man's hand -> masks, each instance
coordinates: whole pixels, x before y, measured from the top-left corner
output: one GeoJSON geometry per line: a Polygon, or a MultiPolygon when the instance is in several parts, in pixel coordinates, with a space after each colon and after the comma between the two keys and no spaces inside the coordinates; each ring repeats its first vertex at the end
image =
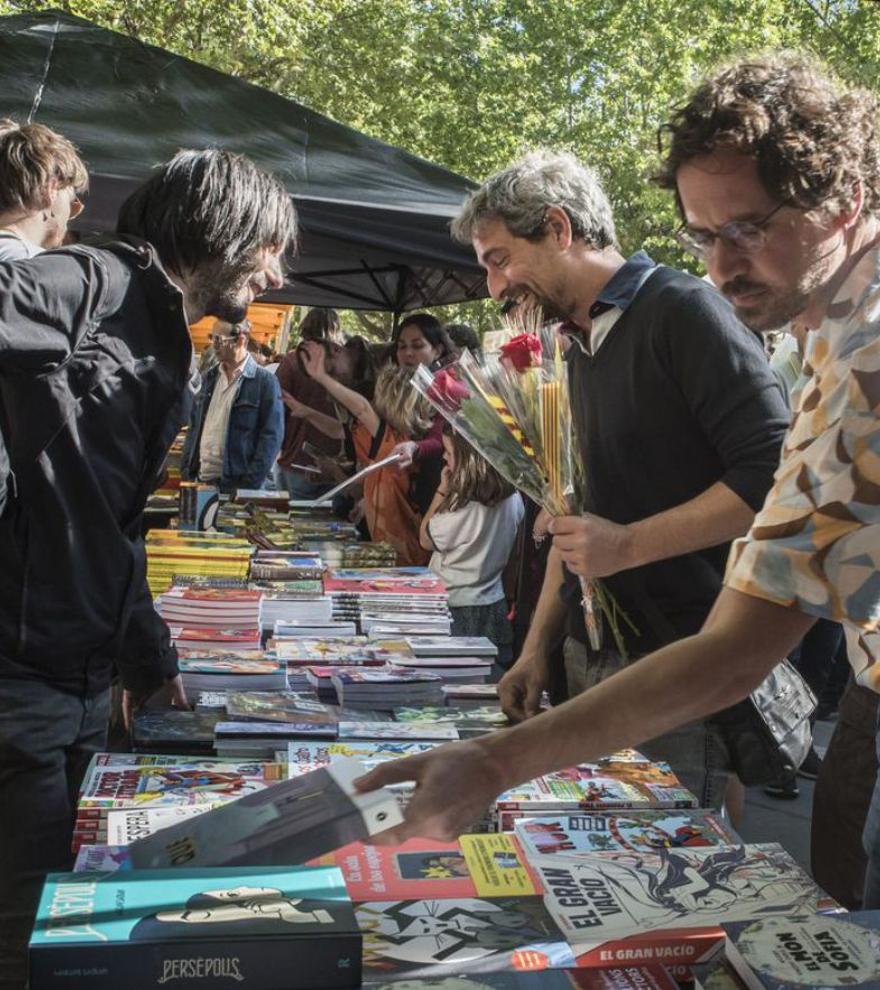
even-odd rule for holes
{"type": "Polygon", "coordinates": [[[571,572],[586,578],[601,578],[638,565],[631,531],[628,526],[617,524],[598,516],[587,513],[581,516],[564,516],[555,518],[549,523],[548,530],[553,536],[553,545],[563,562],[571,572]]]}
{"type": "MultiPolygon", "coordinates": [[[[170,700],[172,707],[183,710],[190,710],[191,706],[186,695],[181,675],[179,674],[160,688],[160,692],[165,692],[170,700]]],[[[133,716],[151,696],[137,698],[127,689],[123,691],[122,704],[123,723],[127,731],[131,731],[133,716]]]]}
{"type": "Polygon", "coordinates": [[[519,722],[539,714],[541,696],[549,681],[549,676],[546,662],[542,659],[521,656],[513,667],[506,672],[498,684],[499,699],[503,711],[512,721],[519,722]]]}
{"type": "Polygon", "coordinates": [[[400,458],[396,463],[395,467],[399,472],[411,467],[417,451],[417,444],[413,441],[405,441],[398,444],[392,449],[391,454],[401,454],[400,458]]]}
{"type": "Polygon", "coordinates": [[[416,836],[435,840],[450,841],[465,831],[482,816],[496,795],[505,789],[500,767],[479,740],[444,745],[426,754],[382,764],[354,782],[359,791],[366,791],[405,781],[416,781],[417,787],[405,810],[402,824],[373,837],[368,841],[381,845],[397,844],[416,836]]]}

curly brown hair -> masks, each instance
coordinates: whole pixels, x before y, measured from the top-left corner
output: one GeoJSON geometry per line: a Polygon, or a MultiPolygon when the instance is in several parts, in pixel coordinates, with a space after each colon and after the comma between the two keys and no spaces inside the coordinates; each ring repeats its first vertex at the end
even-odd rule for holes
{"type": "Polygon", "coordinates": [[[800,53],[785,52],[756,56],[728,65],[700,84],[689,99],[658,131],[658,148],[665,159],[655,181],[677,193],[676,174],[682,164],[720,148],[735,150],[756,159],[760,179],[770,196],[806,210],[841,207],[850,200],[857,183],[863,183],[865,214],[880,214],[880,136],[878,132],[878,101],[870,91],[849,87],[832,77],[818,60],[800,53]]]}

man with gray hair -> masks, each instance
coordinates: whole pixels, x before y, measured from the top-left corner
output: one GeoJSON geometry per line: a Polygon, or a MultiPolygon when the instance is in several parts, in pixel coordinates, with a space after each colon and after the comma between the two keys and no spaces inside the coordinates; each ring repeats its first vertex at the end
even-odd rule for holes
{"type": "MultiPolygon", "coordinates": [[[[565,630],[564,654],[569,696],[580,693],[649,651],[698,631],[720,589],[730,539],[745,533],[771,484],[788,413],[757,338],[738,322],[729,304],[714,289],[693,276],[656,264],[642,251],[625,260],[618,250],[611,206],[594,173],[570,155],[536,151],[489,179],[469,200],[452,227],[457,239],[472,241],[494,298],[540,308],[573,337],[568,359],[581,480],[575,497],[582,514],[557,521],[542,592],[519,659],[500,683],[503,708],[518,721],[537,713],[540,695],[549,681],[548,658],[565,630]],[[598,652],[587,644],[576,579],[565,568],[603,580],[635,627],[622,623],[623,649],[619,649],[607,627],[598,652]]],[[[668,760],[702,804],[720,807],[725,793],[727,755],[716,733],[700,722],[658,738],[644,748],[651,757],[668,760]]]]}

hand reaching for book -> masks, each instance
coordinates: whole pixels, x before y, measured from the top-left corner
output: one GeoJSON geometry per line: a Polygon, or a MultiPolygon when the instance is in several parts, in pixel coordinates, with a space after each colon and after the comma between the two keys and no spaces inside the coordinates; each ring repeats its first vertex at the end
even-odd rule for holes
{"type": "Polygon", "coordinates": [[[514,666],[505,673],[498,684],[498,694],[502,710],[512,721],[519,722],[539,714],[542,693],[547,687],[550,679],[546,663],[542,659],[521,657],[514,666]]]}
{"type": "MultiPolygon", "coordinates": [[[[172,707],[182,710],[190,710],[191,706],[188,700],[181,675],[178,675],[164,685],[160,690],[168,695],[172,707]]],[[[127,731],[131,730],[134,715],[144,704],[149,697],[136,697],[127,689],[122,692],[122,713],[124,726],[127,731]]]]}
{"type": "Polygon", "coordinates": [[[505,787],[500,766],[480,740],[446,744],[425,754],[381,764],[369,773],[353,781],[358,790],[367,791],[406,781],[416,781],[417,787],[405,810],[403,823],[371,837],[368,842],[379,845],[394,845],[415,837],[446,841],[454,840],[481,817],[493,800],[505,787]]]}

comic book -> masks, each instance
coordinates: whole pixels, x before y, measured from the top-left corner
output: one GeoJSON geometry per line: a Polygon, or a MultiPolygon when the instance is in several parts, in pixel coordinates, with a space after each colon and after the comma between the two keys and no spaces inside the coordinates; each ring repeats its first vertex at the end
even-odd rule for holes
{"type": "Polygon", "coordinates": [[[138,868],[197,867],[223,865],[267,865],[302,862],[344,845],[400,824],[402,818],[395,794],[383,788],[368,792],[358,792],[352,782],[366,771],[356,760],[344,759],[299,777],[286,779],[200,815],[184,820],[138,840],[130,844],[131,863],[138,868]]]}
{"type": "Polygon", "coordinates": [[[562,933],[545,907],[541,896],[522,897],[382,900],[356,903],[355,911],[363,936],[363,974],[365,983],[374,986],[385,981],[431,977],[437,978],[505,970],[532,972],[574,966],[575,958],[562,933]]]}
{"type": "Polygon", "coordinates": [[[80,793],[79,804],[80,809],[112,809],[157,807],[169,805],[196,805],[237,798],[263,789],[286,776],[286,768],[278,764],[252,761],[235,763],[195,762],[170,766],[155,765],[124,767],[95,766],[84,782],[80,793]]]}
{"type": "Polygon", "coordinates": [[[514,833],[528,856],[564,853],[569,855],[617,850],[653,850],[661,848],[698,848],[737,843],[739,838],[717,813],[703,809],[691,809],[686,811],[658,810],[585,813],[520,819],[514,822],[514,833]]]}
{"type": "Polygon", "coordinates": [[[758,919],[789,913],[811,913],[833,904],[778,844],[687,848],[667,848],[654,851],[614,851],[572,856],[563,854],[530,857],[530,861],[545,889],[546,907],[577,954],[579,965],[627,962],[700,962],[722,937],[721,922],[758,919]],[[673,945],[679,945],[679,958],[671,955],[673,945]],[[639,948],[640,955],[619,955],[639,948]],[[639,936],[639,947],[633,946],[633,936],[639,936]],[[689,942],[693,950],[690,957],[685,953],[689,942]]]}
{"type": "Polygon", "coordinates": [[[262,868],[249,866],[232,869],[150,871],[124,870],[107,873],[50,874],[46,879],[29,948],[30,986],[36,990],[93,990],[97,988],[138,990],[195,981],[204,986],[235,986],[242,983],[255,990],[313,990],[360,987],[361,936],[340,875],[336,868],[282,867],[262,868]]]}

